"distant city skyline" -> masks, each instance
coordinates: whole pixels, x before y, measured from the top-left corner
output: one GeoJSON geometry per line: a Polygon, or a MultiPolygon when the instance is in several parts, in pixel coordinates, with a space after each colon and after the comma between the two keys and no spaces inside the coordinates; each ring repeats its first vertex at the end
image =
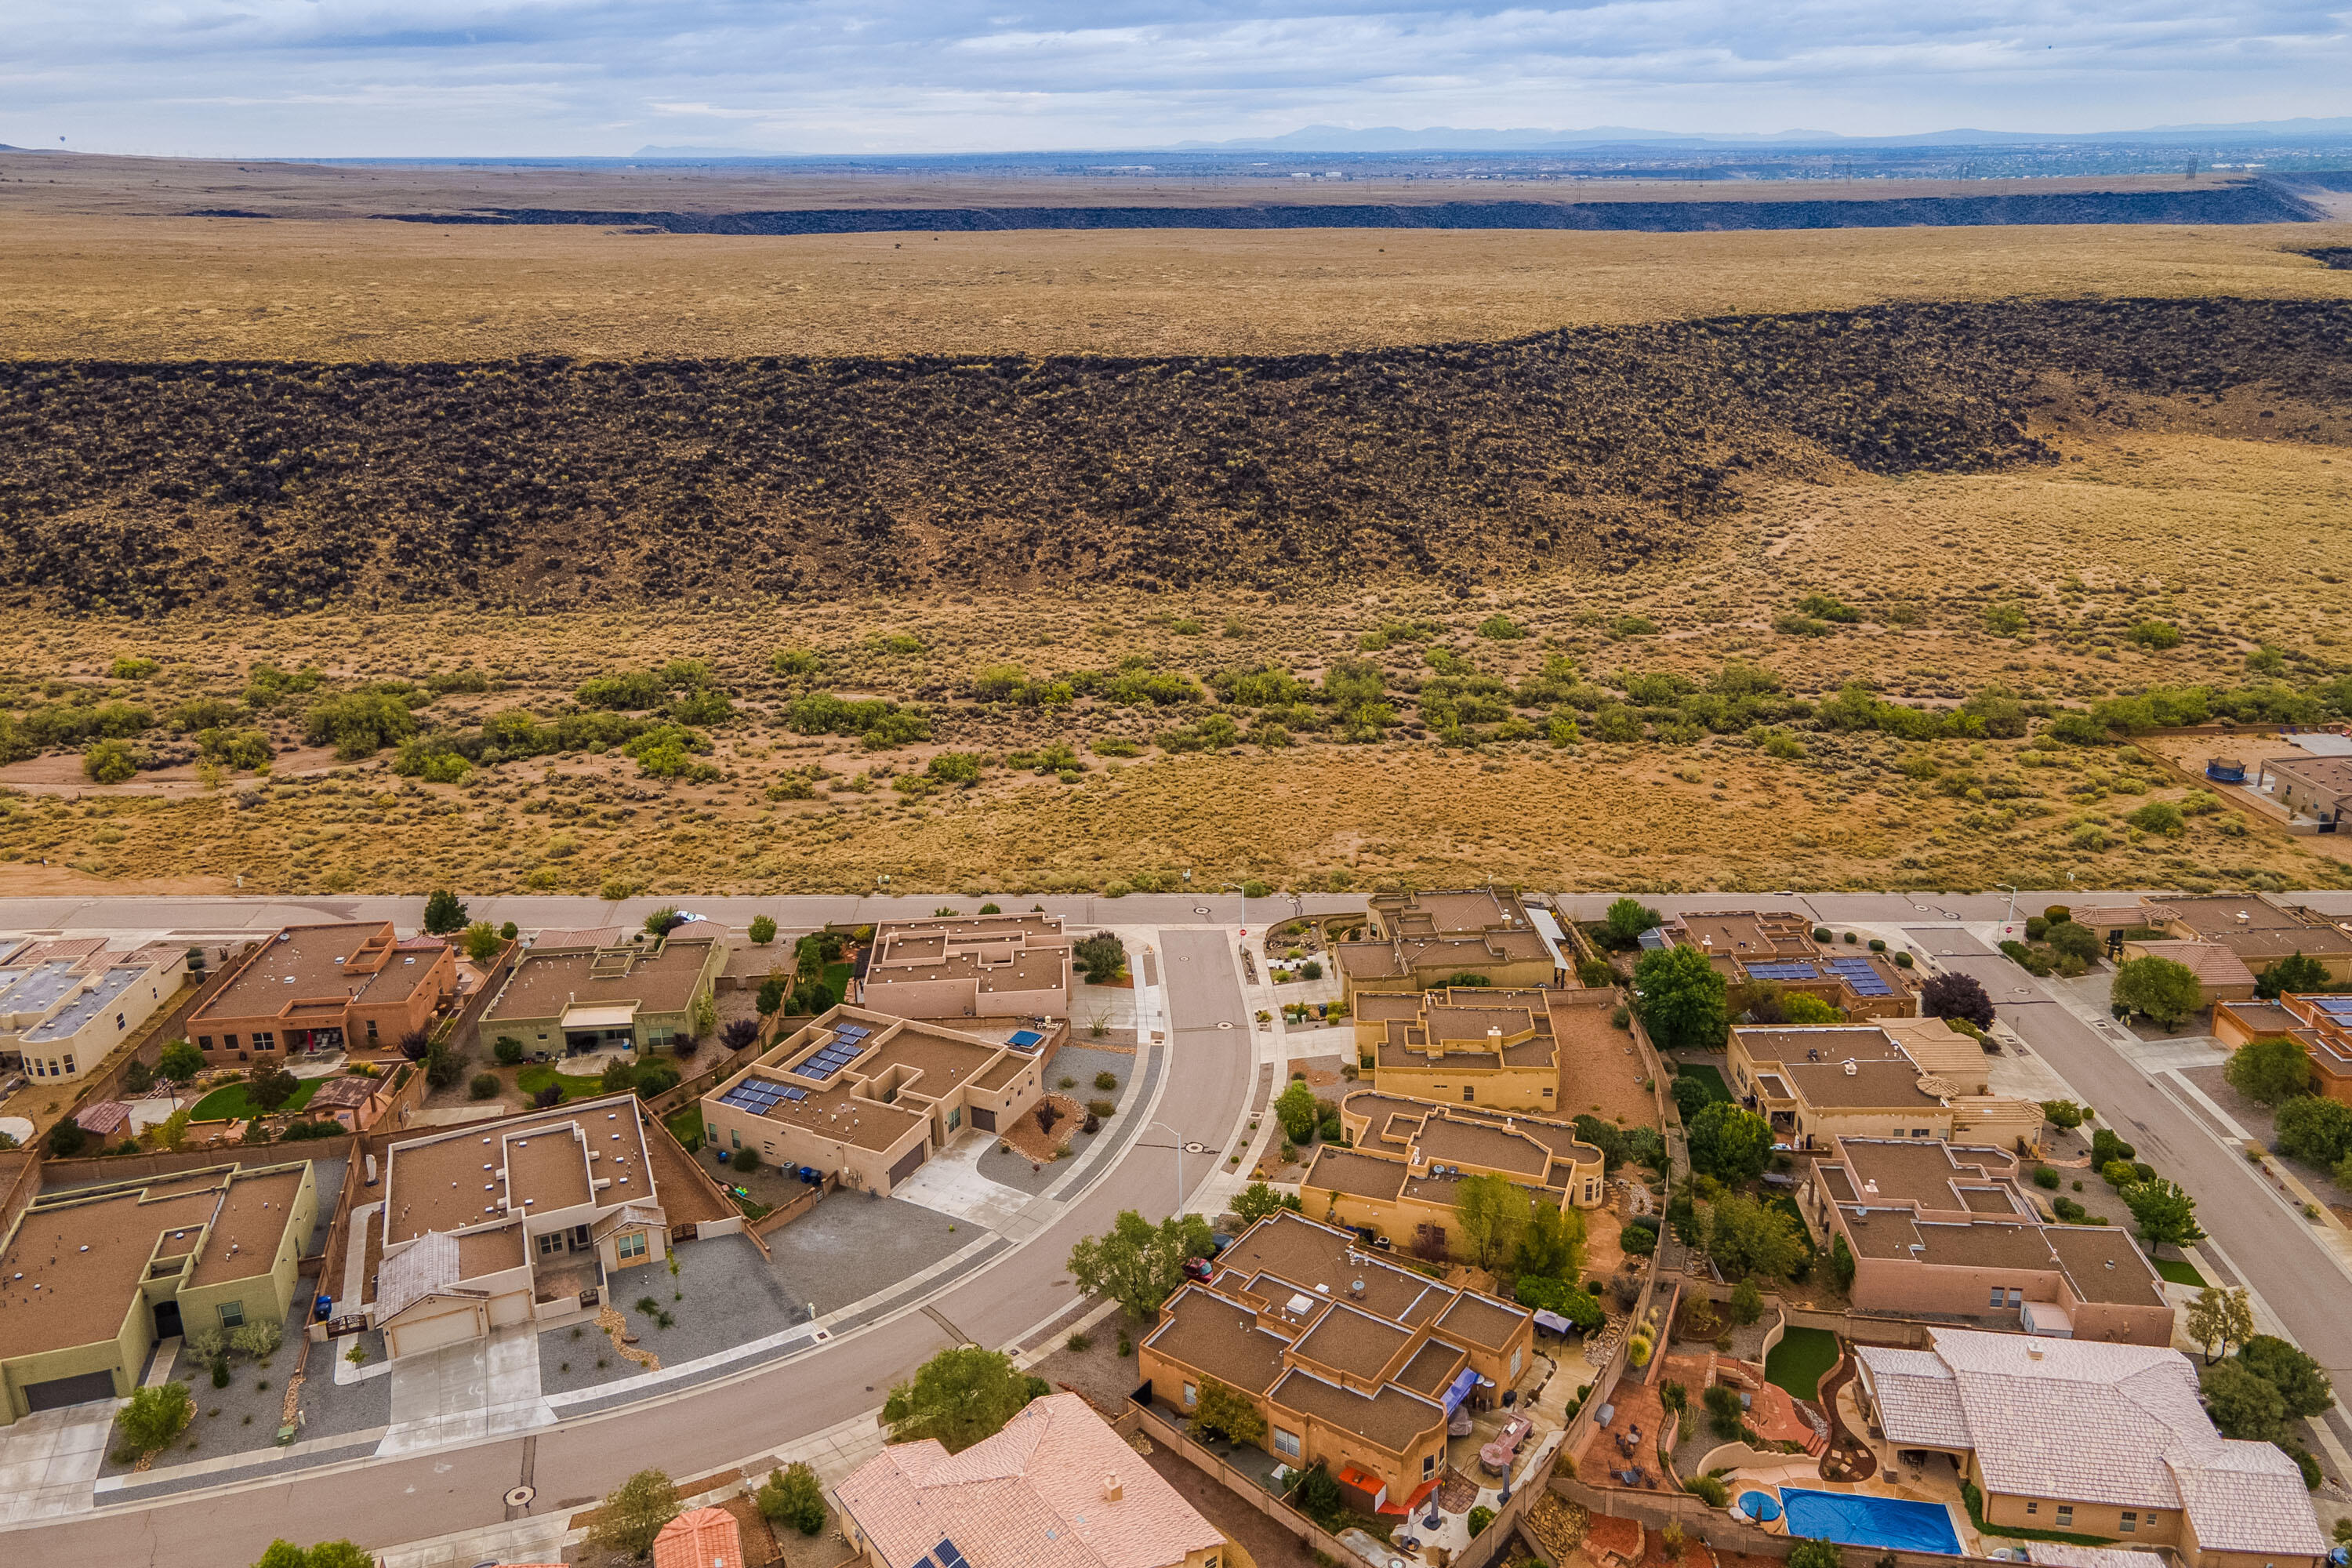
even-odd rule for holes
{"type": "Polygon", "coordinates": [[[1048,5],[970,16],[942,5],[686,0],[650,8],[606,0],[416,0],[395,7],[352,0],[187,0],[166,12],[106,0],[18,0],[0,77],[0,141],[24,147],[202,156],[626,155],[647,144],[789,153],[937,153],[1144,147],[1286,137],[1306,127],[1632,127],[1655,133],[1747,138],[1800,129],[1857,138],[1971,130],[2072,134],[2343,115],[2352,74],[2352,34],[2328,7],[2295,0],[2217,9],[2160,0],[2130,8],[1981,0],[1947,10],[1819,0],[1765,9],[1713,0],[1630,0],[1601,7],[1410,7],[1372,3],[1048,5]]]}

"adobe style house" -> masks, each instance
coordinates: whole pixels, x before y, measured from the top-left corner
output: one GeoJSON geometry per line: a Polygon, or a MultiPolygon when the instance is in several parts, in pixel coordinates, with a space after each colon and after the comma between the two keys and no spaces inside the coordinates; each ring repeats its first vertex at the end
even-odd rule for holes
{"type": "Polygon", "coordinates": [[[1448,1287],[1366,1249],[1354,1233],[1285,1212],[1255,1223],[1215,1259],[1210,1281],[1184,1285],[1161,1306],[1159,1322],[1138,1348],[1150,1399],[1182,1421],[1197,1412],[1202,1383],[1213,1379],[1247,1399],[1266,1419],[1265,1450],[1295,1468],[1324,1464],[1356,1507],[1394,1513],[1421,1501],[1443,1479],[1448,1420],[1465,1400],[1516,1389],[1532,1366],[1532,1313],[1481,1293],[1448,1287]]]}
{"type": "Polygon", "coordinates": [[[1219,1568],[1226,1555],[1226,1540],[1075,1393],[1043,1396],[1025,1406],[998,1433],[953,1456],[934,1439],[891,1445],[844,1479],[835,1489],[845,1535],[866,1568],[1219,1568]]]}
{"type": "Polygon", "coordinates": [[[504,1036],[520,1041],[528,1054],[557,1057],[619,1047],[646,1052],[693,1032],[691,1016],[696,1003],[709,996],[726,963],[726,950],[712,932],[688,925],[664,936],[605,943],[606,932],[546,933],[517,961],[479,1018],[479,1036],[487,1042],[504,1036]]]}
{"type": "Polygon", "coordinates": [[[1855,1344],[1862,1407],[1892,1447],[1928,1449],[1953,1457],[1963,1479],[1981,1489],[1984,1517],[1992,1525],[2093,1536],[2134,1548],[2175,1550],[2189,1568],[2317,1568],[2329,1548],[2294,1460],[2273,1444],[2221,1437],[2201,1407],[2198,1373],[2188,1356],[2168,1347],[2046,1339],[1936,1326],[1927,1351],[1855,1344]]]}
{"type": "Polygon", "coordinates": [[[255,1322],[282,1323],[301,1293],[299,1268],[317,1220],[317,1188],[309,1161],[265,1166],[220,1166],[55,1194],[33,1201],[0,1245],[0,1426],[37,1411],[131,1394],[157,1341],[212,1328],[233,1329],[255,1322]]]}
{"type": "Polygon", "coordinates": [[[882,1013],[904,1018],[940,1020],[1018,1019],[1055,1020],[1069,1017],[1073,945],[1059,916],[1032,913],[891,921],[877,926],[861,982],[863,1005],[882,1013]]]}
{"type": "Polygon", "coordinates": [[[2262,762],[2256,787],[2263,788],[2262,776],[2276,781],[2266,787],[2291,818],[2304,818],[2316,824],[2319,834],[2341,832],[2347,820],[2352,820],[2352,757],[2342,755],[2305,755],[2269,758],[2262,762]]]}
{"type": "Polygon", "coordinates": [[[1559,1065],[1549,999],[1559,995],[1590,996],[1604,1012],[1615,994],[1610,990],[1558,994],[1545,990],[1451,987],[1424,993],[1366,992],[1358,995],[1352,1027],[1359,1058],[1370,1058],[1372,1082],[1385,1093],[1528,1111],[1550,1111],[1556,1104],[1559,1065]]]}
{"type": "Polygon", "coordinates": [[[1896,1316],[1974,1320],[1983,1326],[2057,1337],[2154,1345],[2171,1343],[2175,1314],[2155,1268],[2122,1227],[2049,1225],[2023,1184],[2018,1156],[2000,1149],[1927,1141],[1838,1138],[1798,1191],[1800,1207],[1821,1234],[1843,1238],[1855,1265],[1851,1296],[1856,1310],[1896,1316]]]}
{"type": "Polygon", "coordinates": [[[2352,995],[2335,994],[2288,994],[2273,1002],[2221,1003],[2214,1008],[2214,1036],[2235,1048],[2263,1039],[2289,1037],[2301,1045],[2313,1068],[2313,1086],[2317,1094],[2352,1105],[2352,995]]]}
{"type": "Polygon", "coordinates": [[[1573,968],[1550,910],[1530,909],[1510,893],[1489,889],[1373,895],[1363,937],[1333,945],[1330,952],[1343,980],[1343,995],[1352,1010],[1362,994],[1373,992],[1419,994],[1443,987],[1457,974],[1475,974],[1496,988],[1519,988],[1565,984],[1573,968]]]}
{"type": "Polygon", "coordinates": [[[386,1152],[380,1194],[354,1209],[344,1279],[320,1283],[335,1295],[334,1321],[383,1329],[388,1355],[397,1358],[488,1335],[493,1328],[567,1316],[611,1300],[616,1274],[667,1258],[670,1233],[650,1159],[645,1116],[635,1095],[618,1094],[396,1142],[386,1152]]]}
{"type": "Polygon", "coordinates": [[[2227,948],[2256,976],[2283,959],[2300,953],[2319,963],[2332,984],[2352,981],[2352,931],[2307,907],[2288,904],[2270,894],[2240,895],[2184,895],[2145,899],[2139,906],[2147,925],[2176,939],[2227,948]]]}
{"type": "Polygon", "coordinates": [[[16,1070],[39,1082],[68,1082],[86,1075],[177,994],[187,975],[185,945],[154,943],[129,951],[109,949],[101,938],[37,941],[0,937],[0,1072],[16,1070]]]}
{"type": "Polygon", "coordinates": [[[1809,994],[1842,1010],[1850,1020],[1916,1017],[1919,1006],[1912,977],[1884,955],[1853,949],[1824,949],[1813,942],[1811,923],[1796,912],[1744,910],[1686,914],[1659,928],[1669,944],[1690,947],[1704,953],[1728,983],[1768,982],[1786,993],[1809,994]]]}
{"type": "Polygon", "coordinates": [[[409,1031],[427,1028],[436,1014],[457,991],[457,969],[451,947],[436,937],[397,938],[391,921],[285,927],[238,958],[222,985],[188,1020],[188,1034],[213,1066],[306,1053],[391,1048],[409,1031]]]}
{"type": "Polygon", "coordinates": [[[1555,1209],[1598,1207],[1606,1194],[1601,1151],[1577,1139],[1572,1126],[1554,1121],[1405,1099],[1370,1090],[1358,1090],[1341,1100],[1341,1120],[1354,1147],[1322,1144],[1300,1184],[1305,1213],[1344,1226],[1368,1229],[1425,1258],[1454,1257],[1462,1243],[1455,1211],[1459,1183],[1469,1175],[1499,1175],[1555,1209]]]}
{"type": "Polygon", "coordinates": [[[968,1128],[994,1134],[1024,1115],[1044,1094],[1048,1040],[1036,1030],[1014,1029],[1000,1039],[858,1007],[835,1006],[707,1093],[701,1100],[706,1139],[718,1150],[756,1149],[772,1163],[803,1166],[837,1175],[843,1185],[885,1196],[968,1128]]]}
{"type": "Polygon", "coordinates": [[[1936,1139],[1991,1142],[2012,1148],[2038,1143],[2043,1119],[2039,1103],[1990,1094],[1982,1047],[1971,1037],[1950,1031],[1941,1019],[1895,1020],[1860,1026],[1733,1027],[1727,1052],[1730,1084],[1743,1105],[1767,1117],[1779,1141],[1795,1149],[1822,1148],[1834,1137],[1936,1139]]]}

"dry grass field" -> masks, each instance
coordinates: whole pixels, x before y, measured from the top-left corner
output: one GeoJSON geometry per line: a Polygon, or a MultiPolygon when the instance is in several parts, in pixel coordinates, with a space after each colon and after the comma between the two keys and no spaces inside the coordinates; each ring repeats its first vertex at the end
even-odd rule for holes
{"type": "MultiPolygon", "coordinates": [[[[1917,740],[1808,718],[1848,680],[1937,713],[1995,687],[2034,716],[2159,686],[2340,688],[2352,600],[2352,453],[2323,352],[2284,396],[2260,363],[2164,393],[2072,373],[1951,384],[1927,429],[1976,428],[1981,384],[2023,423],[1966,461],[1848,458],[1727,425],[1787,459],[1741,470],[1735,501],[1657,510],[1668,548],[1312,577],[1252,592],[1222,546],[1192,546],[1194,587],[1146,594],[1125,571],[1076,569],[1026,592],[929,580],[777,596],[746,569],[596,605],[591,579],[641,573],[657,552],[617,553],[542,592],[393,592],[411,531],[397,510],[339,513],[339,542],[224,509],[205,522],[291,560],[359,544],[381,554],[368,590],[275,616],[226,597],[138,619],[27,604],[0,622],[0,702],[18,759],[0,771],[0,891],[265,889],[847,890],[874,884],[948,893],[1150,887],[1184,867],[1202,880],[1323,888],[1496,878],[1578,889],[2049,885],[2342,885],[2352,870],[2237,810],[2189,811],[2178,834],[2126,819],[2191,791],[2149,745],[2061,746],[2013,734],[1917,740]],[[642,709],[613,716],[612,740],[463,766],[487,717],[522,709],[551,722],[585,680],[688,659],[726,697],[652,773],[621,743],[665,717],[642,709]],[[26,743],[38,716],[113,701],[148,710],[131,781],[100,786],[85,776],[80,742],[26,743]],[[341,757],[304,723],[307,705],[406,681],[419,744],[341,757]],[[889,744],[793,727],[813,691],[919,708],[924,720],[889,744]],[[203,699],[206,726],[263,737],[267,772],[204,748],[173,710],[203,699]],[[1304,684],[1264,700],[1213,700],[1188,681],[1269,669],[1304,684]],[[1754,693],[1756,723],[1698,721],[1711,688],[1754,693]],[[265,664],[316,689],[246,694],[265,664]],[[1809,595],[1836,599],[1852,619],[1798,615],[1809,595]]],[[[775,355],[1280,353],[1502,340],[1545,330],[1938,300],[2109,298],[2345,301],[2352,279],[2294,252],[2352,239],[2352,226],[1861,230],[1693,235],[1276,231],[752,238],[141,216],[190,205],[211,164],[51,194],[0,182],[0,353],[11,359],[499,363],[536,354],[691,360],[775,355]]],[[[34,397],[12,437],[61,474],[99,444],[45,429],[34,397]]],[[[133,486],[65,527],[157,540],[133,486]]],[[[215,205],[299,201],[282,173],[215,205]]],[[[1640,439],[1698,416],[1662,395],[1640,439]]],[[[1579,484],[1622,456],[1593,447],[1561,471],[1579,484]]],[[[312,208],[357,200],[338,171],[312,208]]],[[[1636,468],[1624,504],[1658,506],[1636,468]]]]}

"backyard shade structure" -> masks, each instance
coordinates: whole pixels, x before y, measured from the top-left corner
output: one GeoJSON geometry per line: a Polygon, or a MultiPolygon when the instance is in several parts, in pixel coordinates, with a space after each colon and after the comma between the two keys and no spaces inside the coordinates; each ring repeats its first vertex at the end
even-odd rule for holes
{"type": "Polygon", "coordinates": [[[79,1109],[74,1114],[74,1121],[87,1132],[103,1137],[114,1132],[124,1125],[130,1115],[130,1106],[121,1100],[103,1100],[79,1109]]]}
{"type": "Polygon", "coordinates": [[[654,1568],[746,1568],[740,1528],[735,1519],[722,1509],[705,1507],[684,1512],[663,1526],[653,1545],[654,1568]]]}

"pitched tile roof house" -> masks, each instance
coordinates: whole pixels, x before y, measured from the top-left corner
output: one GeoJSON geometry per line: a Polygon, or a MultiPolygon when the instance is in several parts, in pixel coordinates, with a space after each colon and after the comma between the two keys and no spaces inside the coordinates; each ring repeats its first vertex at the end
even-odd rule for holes
{"type": "Polygon", "coordinates": [[[1017,1413],[1002,1431],[955,1455],[933,1439],[889,1446],[839,1483],[835,1489],[845,1534],[871,1568],[1219,1568],[1225,1555],[1225,1538],[1129,1447],[1079,1395],[1065,1393],[1039,1399],[1017,1413]]]}
{"type": "Polygon", "coordinates": [[[2132,1544],[2175,1547],[2191,1568],[2315,1568],[2328,1549],[2295,1462],[2274,1445],[2221,1437],[2200,1405],[2197,1373],[2187,1356],[2167,1347],[2100,1343],[1937,1328],[1927,1351],[1856,1345],[1861,1392],[1890,1444],[1950,1452],[1982,1491],[1985,1518],[1993,1524],[2096,1535],[2132,1544]]]}
{"type": "Polygon", "coordinates": [[[721,1508],[705,1507],[686,1511],[664,1525],[656,1539],[652,1552],[654,1568],[746,1568],[740,1527],[734,1517],[721,1508]]]}
{"type": "Polygon", "coordinates": [[[1449,1415],[1480,1389],[1512,1389],[1530,1366],[1533,1315],[1520,1307],[1440,1283],[1365,1249],[1354,1233],[1286,1212],[1253,1224],[1221,1254],[1210,1281],[1184,1286],[1161,1306],[1160,1323],[1139,1346],[1139,1366],[1155,1400],[1187,1416],[1196,1411],[1202,1381],[1212,1378],[1248,1398],[1267,1419],[1266,1450],[1293,1466],[1325,1463],[1336,1478],[1352,1469],[1371,1481],[1356,1489],[1394,1511],[1424,1495],[1440,1479],[1449,1415]]]}

